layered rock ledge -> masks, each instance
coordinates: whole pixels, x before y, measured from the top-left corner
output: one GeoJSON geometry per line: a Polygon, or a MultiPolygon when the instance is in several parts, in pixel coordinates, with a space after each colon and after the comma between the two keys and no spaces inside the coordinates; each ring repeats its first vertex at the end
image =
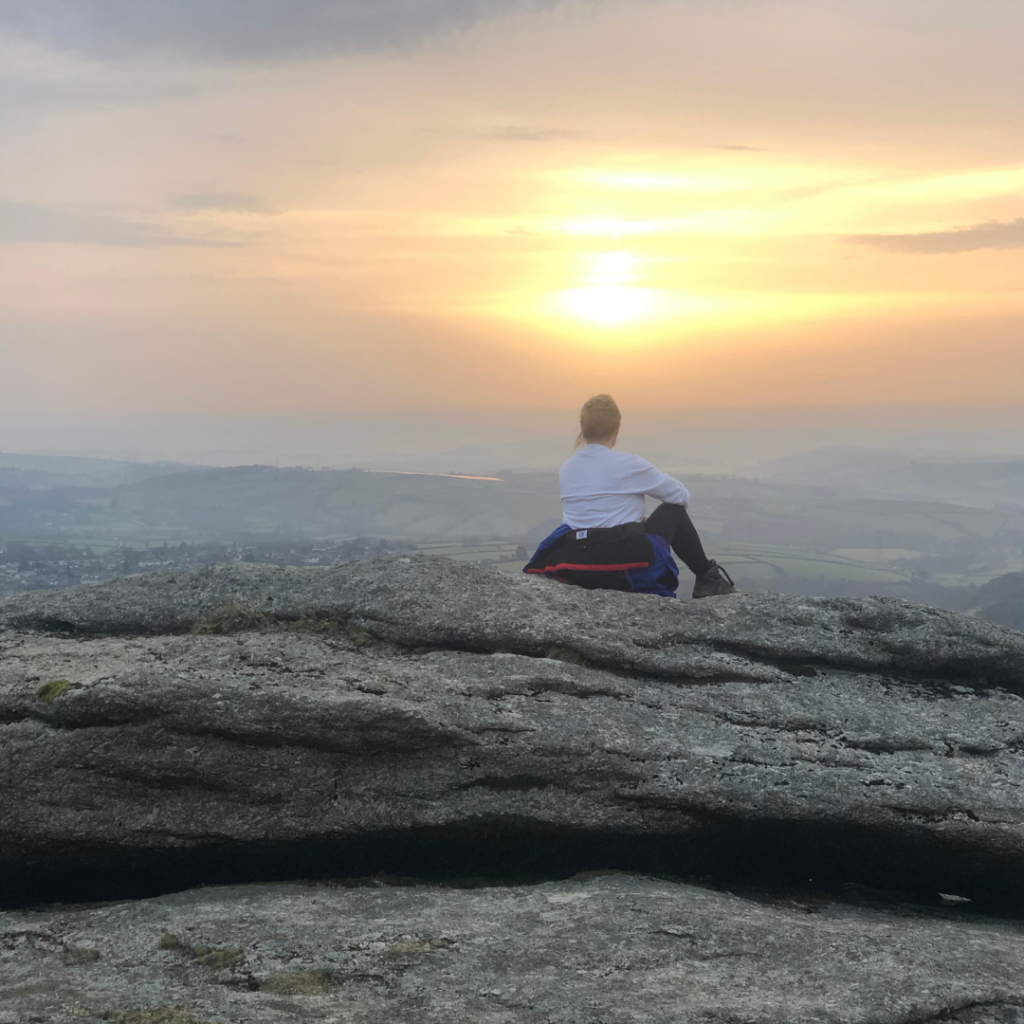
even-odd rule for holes
{"type": "Polygon", "coordinates": [[[148,635],[231,631],[288,622],[312,630],[320,623],[348,624],[409,648],[425,645],[486,652],[505,650],[532,656],[570,650],[593,665],[671,678],[777,680],[816,666],[951,679],[969,686],[999,685],[1024,694],[1024,634],[957,614],[896,599],[830,599],[742,593],[724,601],[681,602],[610,592],[587,592],[442,559],[418,556],[352,562],[326,569],[237,564],[130,576],[106,584],[28,593],[0,601],[0,627],[78,634],[148,635]]]}
{"type": "Polygon", "coordinates": [[[0,914],[0,947],[6,982],[0,1001],[0,1022],[46,1021],[52,1024],[190,1024],[209,1020],[227,1024],[381,1024],[734,1024],[738,1021],[789,1024],[1021,1024],[1024,1018],[1024,931],[1018,923],[896,912],[786,899],[767,903],[655,879],[612,874],[525,887],[466,890],[269,885],[210,888],[143,901],[90,908],[61,908],[0,914]]]}
{"type": "Polygon", "coordinates": [[[694,602],[581,590],[428,557],[355,563],[327,570],[237,566],[131,577],[100,586],[20,596],[0,604],[4,634],[0,700],[4,758],[2,859],[9,879],[39,896],[66,872],[164,871],[182,882],[222,879],[240,865],[267,876],[456,868],[548,875],[611,865],[682,874],[712,870],[827,878],[956,893],[991,904],[1024,902],[1024,634],[892,599],[836,600],[747,595],[694,602]]]}

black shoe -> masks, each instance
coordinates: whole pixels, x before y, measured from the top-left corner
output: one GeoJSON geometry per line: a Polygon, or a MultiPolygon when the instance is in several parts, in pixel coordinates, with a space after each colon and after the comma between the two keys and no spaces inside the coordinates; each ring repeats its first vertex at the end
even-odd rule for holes
{"type": "Polygon", "coordinates": [[[694,599],[717,595],[731,594],[736,592],[735,586],[725,569],[712,559],[708,569],[696,579],[693,590],[692,597],[694,599]]]}

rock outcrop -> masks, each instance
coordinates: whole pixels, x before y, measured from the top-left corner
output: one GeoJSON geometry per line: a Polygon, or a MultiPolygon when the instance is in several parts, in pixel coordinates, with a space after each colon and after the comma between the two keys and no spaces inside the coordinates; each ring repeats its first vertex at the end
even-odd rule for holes
{"type": "Polygon", "coordinates": [[[169,872],[183,882],[233,877],[223,865],[261,865],[271,875],[299,863],[312,874],[457,868],[547,874],[607,866],[685,873],[715,870],[822,878],[956,893],[992,904],[1024,900],[1024,636],[986,623],[889,599],[839,600],[747,595],[691,603],[571,588],[431,558],[397,558],[317,570],[240,566],[132,577],[101,586],[25,595],[0,604],[5,633],[0,710],[4,736],[3,863],[14,883],[52,894],[55,872],[112,871],[169,872]]]}
{"type": "Polygon", "coordinates": [[[286,622],[310,630],[322,623],[347,624],[406,647],[428,646],[488,652],[504,650],[543,657],[553,649],[573,652],[593,665],[669,678],[778,680],[809,667],[838,668],[951,680],[970,686],[998,685],[1024,694],[1024,635],[953,613],[893,599],[828,599],[740,593],[726,602],[679,602],[611,592],[584,592],[436,558],[417,556],[352,562],[328,569],[286,568],[238,563],[182,572],[157,572],[127,577],[108,584],[29,593],[0,602],[0,627],[78,634],[148,635],[232,631],[286,622]]]}
{"type": "Polygon", "coordinates": [[[0,602],[0,733],[3,743],[0,856],[8,905],[117,897],[116,904],[12,909],[0,915],[0,1024],[34,1021],[163,1024],[270,1022],[485,1024],[812,1024],[1024,1024],[1024,635],[970,618],[889,599],[835,600],[745,594],[692,603],[577,589],[432,558],[391,558],[321,570],[240,565],[126,578],[99,586],[30,594],[0,602]]]}
{"type": "Polygon", "coordinates": [[[957,910],[931,916],[788,899],[766,902],[655,879],[608,874],[529,886],[455,890],[420,887],[340,888],[323,885],[268,885],[209,888],[137,902],[86,908],[61,907],[0,915],[0,947],[6,983],[0,1002],[0,1022],[46,1021],[52,1024],[190,1024],[197,1021],[350,1024],[701,1024],[747,1021],[768,1024],[1021,1024],[1024,1017],[1024,931],[1018,923],[956,919],[957,910]]]}

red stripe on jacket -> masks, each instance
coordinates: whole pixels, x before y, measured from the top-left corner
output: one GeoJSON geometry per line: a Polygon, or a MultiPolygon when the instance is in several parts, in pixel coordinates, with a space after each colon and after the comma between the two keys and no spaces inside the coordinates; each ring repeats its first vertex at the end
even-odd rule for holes
{"type": "Polygon", "coordinates": [[[646,568],[650,567],[650,562],[636,562],[632,563],[608,564],[583,564],[561,563],[543,568],[533,568],[524,570],[529,574],[547,574],[562,570],[601,571],[623,571],[640,568],[646,568]]]}

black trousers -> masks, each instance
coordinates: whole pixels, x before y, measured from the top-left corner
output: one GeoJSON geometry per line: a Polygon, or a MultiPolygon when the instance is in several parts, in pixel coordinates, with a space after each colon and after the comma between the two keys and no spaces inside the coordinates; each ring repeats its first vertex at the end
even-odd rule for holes
{"type": "Polygon", "coordinates": [[[688,515],[686,506],[663,503],[649,516],[644,524],[647,533],[657,535],[667,540],[676,555],[695,576],[700,576],[710,568],[710,562],[705,553],[698,534],[688,515]]]}

